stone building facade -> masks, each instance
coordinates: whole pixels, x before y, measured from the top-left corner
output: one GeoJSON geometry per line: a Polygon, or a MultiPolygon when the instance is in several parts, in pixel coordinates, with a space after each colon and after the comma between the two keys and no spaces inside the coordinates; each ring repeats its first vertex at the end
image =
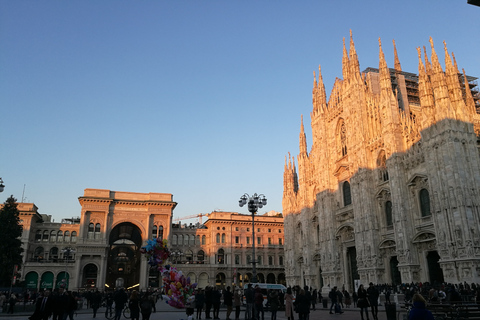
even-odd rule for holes
{"type": "Polygon", "coordinates": [[[445,44],[445,71],[441,67],[432,39],[430,57],[418,47],[419,75],[402,71],[394,43],[395,61],[393,70],[387,67],[380,40],[379,69],[369,68],[361,72],[352,36],[348,53],[344,40],[342,65],[343,79],[336,79],[328,102],[320,68],[318,81],[314,74],[313,97],[313,109],[311,113],[312,147],[308,152],[302,117],[298,160],[290,156],[285,160],[283,206],[285,233],[286,276],[288,285],[303,284],[318,288],[337,285],[352,289],[356,279],[361,283],[452,282],[480,282],[480,160],[478,146],[480,127],[480,118],[475,109],[479,107],[476,79],[459,72],[454,55],[450,55],[445,44]]]}
{"type": "MultiPolygon", "coordinates": [[[[241,285],[251,277],[248,252],[252,249],[248,231],[252,216],[223,212],[212,212],[205,224],[190,226],[172,223],[173,211],[176,205],[171,194],[122,192],[98,189],[85,189],[84,195],[78,198],[82,208],[80,217],[53,222],[50,216],[38,213],[38,209],[33,203],[18,203],[23,228],[22,243],[24,251],[21,277],[27,288],[33,290],[65,286],[74,290],[97,288],[101,290],[120,286],[144,288],[161,286],[159,274],[148,265],[146,258],[141,255],[139,249],[146,244],[148,239],[159,237],[168,239],[170,248],[174,253],[170,261],[201,286],[212,285],[225,286],[234,283],[241,285]]],[[[283,263],[283,216],[255,216],[255,227],[259,229],[257,253],[263,260],[258,269],[264,281],[285,282],[283,263]]]]}

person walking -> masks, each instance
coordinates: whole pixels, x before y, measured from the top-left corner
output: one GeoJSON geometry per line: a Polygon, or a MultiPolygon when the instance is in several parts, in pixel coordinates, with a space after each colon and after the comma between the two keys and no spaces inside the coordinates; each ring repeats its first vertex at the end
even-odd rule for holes
{"type": "Polygon", "coordinates": [[[212,306],[212,287],[208,286],[207,286],[205,290],[205,311],[206,319],[211,319],[210,314],[212,306]]]}
{"type": "Polygon", "coordinates": [[[34,320],[48,320],[52,314],[53,310],[53,300],[48,289],[43,292],[43,295],[38,298],[35,305],[35,310],[33,314],[29,319],[34,320]]]}
{"type": "Polygon", "coordinates": [[[378,320],[378,303],[379,293],[378,289],[374,286],[372,282],[369,283],[369,287],[367,290],[367,294],[371,309],[372,316],[374,320],[378,320]]]}
{"type": "Polygon", "coordinates": [[[257,320],[264,320],[264,314],[263,299],[264,301],[263,295],[259,286],[258,285],[255,287],[254,304],[255,314],[254,318],[257,320]],[[260,317],[261,315],[261,319],[260,317]]]}
{"type": "Polygon", "coordinates": [[[248,286],[245,293],[246,303],[245,320],[252,320],[254,317],[254,300],[255,292],[252,286],[252,284],[248,284],[248,286]]]}
{"type": "Polygon", "coordinates": [[[230,290],[230,286],[227,286],[226,290],[223,294],[224,304],[227,308],[226,315],[226,320],[231,320],[230,317],[232,310],[233,299],[233,295],[231,291],[230,290]]]}
{"type": "Polygon", "coordinates": [[[294,313],[293,315],[294,308],[293,304],[294,298],[291,287],[288,287],[285,296],[285,315],[287,318],[287,320],[294,320],[294,313]]]}
{"type": "Polygon", "coordinates": [[[140,304],[140,309],[142,316],[142,320],[149,320],[152,313],[153,307],[153,302],[150,298],[147,292],[141,297],[140,304]]]}
{"type": "Polygon", "coordinates": [[[299,315],[299,320],[308,320],[310,311],[310,301],[309,296],[308,298],[304,289],[300,289],[300,290],[296,297],[294,304],[296,311],[299,315]]]}
{"type": "Polygon", "coordinates": [[[345,304],[346,308],[350,308],[351,302],[351,297],[349,293],[345,288],[343,291],[343,293],[345,300],[345,304]]]}
{"type": "Polygon", "coordinates": [[[68,317],[70,320],[74,320],[73,319],[74,314],[77,309],[77,301],[75,297],[71,291],[66,291],[65,297],[66,303],[65,310],[63,314],[63,320],[67,320],[68,317]]]}
{"type": "Polygon", "coordinates": [[[270,290],[268,297],[268,301],[271,313],[271,320],[276,320],[277,318],[277,312],[279,308],[279,299],[278,294],[276,290],[270,290]]]}
{"type": "Polygon", "coordinates": [[[235,289],[234,297],[235,315],[235,320],[239,320],[240,314],[240,308],[242,304],[242,295],[241,290],[239,287],[236,291],[235,289]]]}
{"type": "Polygon", "coordinates": [[[219,291],[217,287],[215,287],[212,292],[212,297],[213,315],[213,319],[215,320],[219,320],[219,312],[221,303],[221,299],[222,295],[220,291],[219,291]]]}
{"type": "Polygon", "coordinates": [[[203,309],[205,304],[205,297],[204,290],[202,289],[197,289],[195,296],[195,307],[197,311],[196,316],[196,318],[197,320],[201,320],[202,312],[203,309]]]}
{"type": "Polygon", "coordinates": [[[122,313],[123,310],[128,300],[128,296],[126,292],[125,292],[123,288],[120,288],[114,295],[113,300],[114,298],[115,306],[115,315],[114,320],[120,320],[122,313]]]}
{"type": "Polygon", "coordinates": [[[9,306],[7,314],[13,314],[14,312],[14,307],[17,301],[16,295],[13,293],[11,293],[9,300],[9,306]]]}
{"type": "Polygon", "coordinates": [[[311,300],[312,310],[316,311],[316,303],[318,298],[317,289],[315,289],[313,290],[311,296],[312,294],[311,300]]]}
{"type": "Polygon", "coordinates": [[[91,304],[93,311],[93,318],[96,318],[96,315],[99,308],[101,304],[102,298],[102,296],[98,289],[93,293],[92,297],[91,304]]]}
{"type": "Polygon", "coordinates": [[[330,314],[333,314],[332,309],[334,309],[334,312],[337,313],[343,313],[343,311],[341,311],[340,307],[338,304],[338,299],[337,288],[335,285],[331,291],[330,290],[329,297],[331,300],[330,314]]]}
{"type": "Polygon", "coordinates": [[[130,316],[132,320],[139,320],[140,314],[140,301],[138,292],[135,290],[133,291],[132,291],[129,302],[128,301],[128,306],[130,310],[130,316]]]}
{"type": "Polygon", "coordinates": [[[365,312],[366,316],[366,320],[369,320],[368,309],[369,305],[369,301],[367,296],[367,292],[364,287],[362,283],[359,287],[357,294],[358,299],[357,304],[357,305],[360,309],[361,319],[365,320],[364,317],[363,313],[365,312]]]}

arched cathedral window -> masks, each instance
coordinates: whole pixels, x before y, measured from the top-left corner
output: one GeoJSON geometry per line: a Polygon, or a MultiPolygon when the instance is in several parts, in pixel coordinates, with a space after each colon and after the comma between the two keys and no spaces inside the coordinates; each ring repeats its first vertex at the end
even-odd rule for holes
{"type": "Polygon", "coordinates": [[[379,172],[379,180],[383,182],[388,181],[389,179],[388,171],[386,165],[386,156],[384,151],[382,151],[379,155],[378,159],[377,160],[377,165],[379,172]]]}
{"type": "Polygon", "coordinates": [[[390,201],[386,201],[385,206],[385,211],[386,223],[387,227],[389,227],[393,226],[393,222],[392,207],[392,202],[390,201]]]}
{"type": "Polygon", "coordinates": [[[419,193],[420,203],[421,215],[422,217],[426,217],[431,215],[430,206],[430,202],[429,193],[427,189],[421,189],[419,193]]]}
{"type": "Polygon", "coordinates": [[[345,181],[342,186],[344,207],[345,206],[347,206],[351,204],[352,202],[351,196],[351,192],[350,185],[348,181],[345,181]]]}

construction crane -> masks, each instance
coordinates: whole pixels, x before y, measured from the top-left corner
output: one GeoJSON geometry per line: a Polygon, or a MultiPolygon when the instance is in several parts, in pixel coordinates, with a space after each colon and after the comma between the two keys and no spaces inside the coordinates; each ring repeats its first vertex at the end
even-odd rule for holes
{"type": "Polygon", "coordinates": [[[200,213],[200,214],[191,215],[177,218],[173,219],[173,222],[178,222],[180,221],[192,219],[199,218],[199,223],[202,224],[202,218],[203,216],[207,216],[208,218],[208,214],[204,213],[200,213]]]}

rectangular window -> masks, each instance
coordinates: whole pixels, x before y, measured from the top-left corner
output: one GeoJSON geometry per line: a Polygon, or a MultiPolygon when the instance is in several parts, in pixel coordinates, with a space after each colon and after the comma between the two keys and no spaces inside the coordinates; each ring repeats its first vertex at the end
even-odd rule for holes
{"type": "Polygon", "coordinates": [[[261,232],[259,227],[257,230],[257,232],[261,232]]]}
{"type": "Polygon", "coordinates": [[[271,229],[268,229],[269,234],[271,231],[271,229]]]}
{"type": "Polygon", "coordinates": [[[235,238],[235,243],[238,244],[239,242],[239,238],[237,235],[235,238]]]}
{"type": "Polygon", "coordinates": [[[279,245],[280,245],[284,244],[282,242],[282,238],[279,238],[279,245]]]}
{"type": "Polygon", "coordinates": [[[249,230],[251,229],[247,228],[247,232],[251,231],[249,230]]]}
{"type": "Polygon", "coordinates": [[[271,238],[268,238],[268,244],[271,245],[272,243],[271,238]]]}
{"type": "Polygon", "coordinates": [[[238,231],[239,231],[239,227],[236,227],[235,230],[238,231]]]}
{"type": "MultiPolygon", "coordinates": [[[[250,237],[246,237],[246,243],[249,244],[250,242],[250,237]]],[[[252,248],[252,250],[253,250],[253,249],[252,248]]]]}
{"type": "Polygon", "coordinates": [[[257,244],[259,244],[260,246],[261,242],[261,237],[257,237],[257,244]]]}
{"type": "Polygon", "coordinates": [[[278,233],[281,233],[281,229],[277,230],[280,232],[278,233]]]}

